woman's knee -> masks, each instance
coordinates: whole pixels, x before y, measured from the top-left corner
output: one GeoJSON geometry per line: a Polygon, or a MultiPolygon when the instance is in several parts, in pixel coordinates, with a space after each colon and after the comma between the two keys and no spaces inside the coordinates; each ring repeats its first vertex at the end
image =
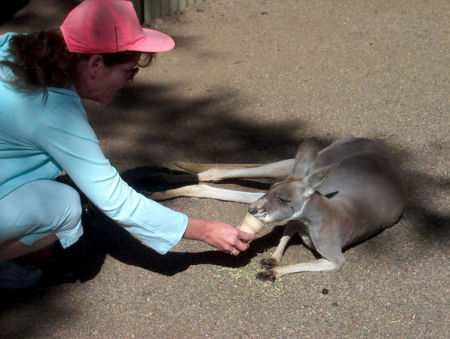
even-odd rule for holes
{"type": "Polygon", "coordinates": [[[81,219],[82,209],[80,196],[76,190],[70,186],[65,184],[53,181],[41,181],[35,183],[32,193],[35,196],[31,199],[38,203],[33,204],[33,209],[35,210],[29,213],[39,219],[39,224],[51,226],[55,230],[63,228],[68,228],[77,226],[81,219]]]}
{"type": "Polygon", "coordinates": [[[57,236],[62,246],[65,248],[76,242],[83,233],[83,229],[81,221],[82,213],[82,206],[79,193],[73,188],[65,184],[55,182],[53,186],[53,191],[54,197],[53,201],[47,201],[47,204],[51,204],[54,208],[52,217],[51,232],[57,236]]]}
{"type": "Polygon", "coordinates": [[[81,219],[82,213],[82,206],[80,196],[76,190],[71,187],[67,185],[61,184],[62,185],[60,194],[60,198],[63,205],[63,215],[64,217],[61,227],[66,226],[72,225],[74,226],[78,225],[81,219]]]}

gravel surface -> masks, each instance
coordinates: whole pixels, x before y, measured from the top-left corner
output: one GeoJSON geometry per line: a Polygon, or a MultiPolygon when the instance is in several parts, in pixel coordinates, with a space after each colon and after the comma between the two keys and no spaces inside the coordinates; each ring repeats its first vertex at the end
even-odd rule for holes
{"type": "MultiPolygon", "coordinates": [[[[86,101],[86,107],[107,156],[136,190],[146,192],[162,187],[158,180],[143,181],[145,175],[164,172],[176,160],[218,162],[266,162],[293,157],[300,141],[314,135],[325,145],[343,136],[362,136],[382,140],[399,159],[408,183],[409,201],[403,217],[394,227],[345,252],[346,263],[336,272],[293,274],[272,283],[254,279],[261,259],[268,257],[280,238],[282,226],[274,228],[252,243],[250,250],[236,258],[216,251],[199,242],[184,240],[165,256],[156,255],[103,216],[88,216],[85,238],[67,252],[56,251],[55,260],[46,265],[47,279],[41,286],[16,293],[0,293],[0,338],[184,338],[193,337],[434,338],[449,338],[449,205],[450,140],[449,135],[450,1],[359,1],[253,0],[249,1],[205,0],[180,14],[154,21],[154,27],[172,35],[177,43],[175,50],[158,56],[153,66],[140,72],[134,84],[124,89],[107,106],[86,101]]],[[[55,27],[61,22],[73,1],[32,0],[0,26],[0,33],[55,27]]],[[[248,209],[243,204],[182,198],[163,203],[192,216],[217,219],[238,225],[248,209]]],[[[287,249],[283,263],[296,263],[314,258],[297,238],[287,249]]]]}

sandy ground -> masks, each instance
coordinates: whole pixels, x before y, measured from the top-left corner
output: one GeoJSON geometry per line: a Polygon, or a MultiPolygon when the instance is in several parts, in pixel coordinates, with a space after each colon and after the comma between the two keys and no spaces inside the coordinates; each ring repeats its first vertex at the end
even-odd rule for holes
{"type": "MultiPolygon", "coordinates": [[[[444,338],[449,337],[449,183],[449,138],[450,2],[444,1],[353,1],[259,0],[245,1],[205,0],[198,5],[190,7],[182,14],[154,22],[155,27],[172,35],[177,45],[175,50],[159,56],[153,66],[140,72],[134,84],[122,90],[110,104],[102,105],[86,102],[86,107],[107,155],[127,180],[140,191],[147,192],[161,187],[157,180],[144,182],[141,175],[170,169],[174,160],[218,162],[265,162],[292,157],[299,143],[306,137],[315,136],[325,144],[344,136],[365,136],[383,141],[398,158],[408,182],[409,200],[403,218],[393,227],[372,239],[345,252],[346,264],[336,272],[293,274],[272,283],[255,280],[260,260],[269,256],[283,231],[278,227],[254,241],[250,250],[236,258],[218,252],[199,242],[183,241],[164,257],[143,246],[119,227],[100,216],[86,220],[86,236],[69,251],[56,253],[43,284],[28,290],[0,295],[0,337],[9,338],[279,337],[348,338],[444,338]]],[[[71,1],[32,0],[0,26],[0,33],[57,27],[72,5],[71,1]]],[[[242,204],[182,198],[163,203],[192,216],[219,219],[237,226],[248,208],[242,204]]],[[[296,239],[286,251],[283,263],[295,263],[311,259],[313,255],[296,239]]]]}

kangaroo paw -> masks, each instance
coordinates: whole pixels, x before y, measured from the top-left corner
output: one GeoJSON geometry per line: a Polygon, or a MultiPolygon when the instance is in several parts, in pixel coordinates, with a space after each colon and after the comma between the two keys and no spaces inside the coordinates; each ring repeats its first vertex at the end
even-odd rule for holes
{"type": "Polygon", "coordinates": [[[262,271],[257,273],[256,276],[257,279],[263,281],[268,281],[275,282],[275,281],[277,277],[274,271],[273,270],[270,270],[266,271],[262,271]]]}
{"type": "Polygon", "coordinates": [[[267,259],[262,259],[260,262],[260,266],[262,269],[269,270],[277,266],[278,264],[275,259],[271,258],[267,259]]]}

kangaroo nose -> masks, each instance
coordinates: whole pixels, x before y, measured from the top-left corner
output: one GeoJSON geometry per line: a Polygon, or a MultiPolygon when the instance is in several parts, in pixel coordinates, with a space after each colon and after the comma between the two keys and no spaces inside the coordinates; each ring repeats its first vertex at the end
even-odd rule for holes
{"type": "Polygon", "coordinates": [[[257,208],[253,206],[250,206],[248,210],[248,214],[249,213],[253,215],[257,213],[257,208]]]}

